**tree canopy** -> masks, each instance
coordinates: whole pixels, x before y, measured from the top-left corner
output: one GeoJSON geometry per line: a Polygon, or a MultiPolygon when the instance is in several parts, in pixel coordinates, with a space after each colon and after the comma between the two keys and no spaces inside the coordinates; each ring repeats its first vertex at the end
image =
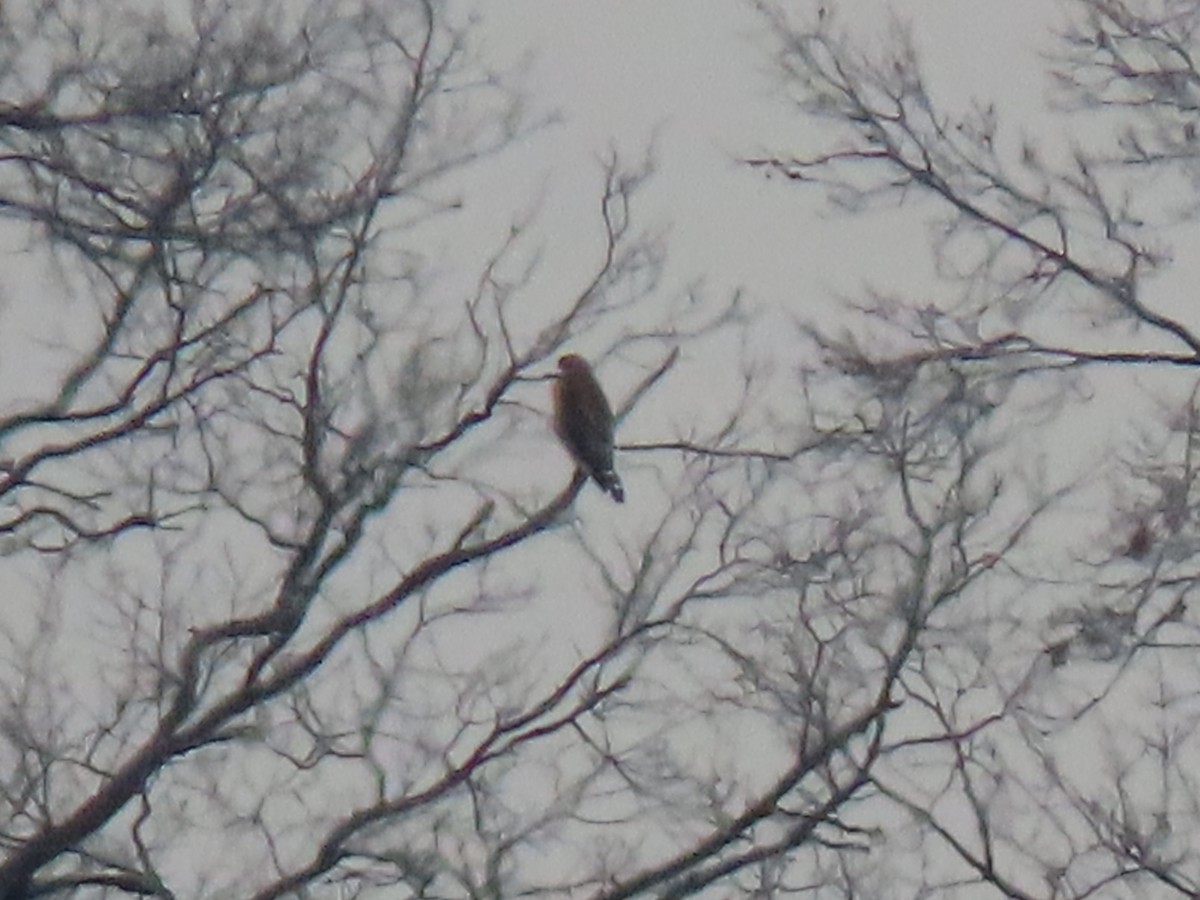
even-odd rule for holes
{"type": "MultiPolygon", "coordinates": [[[[531,110],[519,75],[488,58],[487,17],[431,0],[145,5],[55,1],[0,7],[0,366],[0,789],[0,897],[209,898],[1164,897],[1200,895],[1196,622],[1190,595],[1200,521],[1193,509],[1200,347],[1187,264],[1199,194],[1200,10],[1182,0],[1062,0],[1059,31],[1038,36],[1053,127],[1031,132],[1015,110],[982,95],[964,110],[925,68],[917,28],[896,20],[870,39],[837,8],[757,1],[781,111],[804,127],[795,147],[742,134],[737,166],[810,215],[815,200],[858,222],[885,212],[928,236],[928,291],[867,284],[823,320],[802,305],[667,278],[672,233],[645,213],[644,196],[672,159],[599,150],[593,199],[571,219],[590,249],[564,291],[536,239],[537,203],[504,209],[503,174],[529,164],[521,144],[553,123],[531,110]],[[558,357],[585,355],[614,408],[617,462],[630,502],[609,503],[556,441],[547,416],[558,357]]],[[[864,241],[836,263],[850,268],[877,249],[864,241]]]]}

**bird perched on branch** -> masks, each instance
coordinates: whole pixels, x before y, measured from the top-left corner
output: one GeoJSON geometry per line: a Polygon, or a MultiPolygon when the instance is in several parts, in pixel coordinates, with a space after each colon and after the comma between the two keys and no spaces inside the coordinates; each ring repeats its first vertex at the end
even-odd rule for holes
{"type": "Polygon", "coordinates": [[[559,371],[553,389],[555,431],[578,465],[605,491],[618,503],[624,502],[624,489],[613,467],[613,414],[606,398],[588,363],[580,355],[568,354],[558,360],[559,371]]]}

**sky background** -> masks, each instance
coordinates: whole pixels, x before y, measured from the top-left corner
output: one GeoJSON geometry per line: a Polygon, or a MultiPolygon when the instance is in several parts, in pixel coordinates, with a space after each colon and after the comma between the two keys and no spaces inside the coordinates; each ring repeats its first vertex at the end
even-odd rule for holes
{"type": "MultiPolygon", "coordinates": [[[[923,233],[895,228],[895,218],[881,215],[876,222],[815,215],[822,207],[818,192],[770,181],[738,164],[739,158],[813,145],[812,125],[790,110],[773,67],[774,45],[763,18],[750,3],[725,0],[607,0],[603,2],[520,0],[485,6],[486,46],[500,58],[535,54],[528,82],[534,107],[559,110],[563,123],[527,143],[528,156],[542,159],[553,197],[594,191],[596,168],[588,163],[613,145],[635,156],[652,143],[659,169],[651,194],[658,216],[671,224],[671,268],[681,278],[707,277],[715,287],[745,286],[753,295],[802,310],[828,304],[830,289],[849,290],[872,278],[918,290],[928,273],[923,233]]],[[[977,94],[1036,122],[1047,88],[1036,52],[1047,42],[1051,3],[965,3],[947,0],[897,2],[863,1],[839,6],[838,20],[862,36],[868,50],[900,20],[911,22],[938,101],[960,106],[977,94]]],[[[817,3],[791,3],[793,10],[814,9],[817,3]]]]}
{"type": "MultiPolygon", "coordinates": [[[[757,339],[782,341],[771,325],[790,316],[828,325],[844,314],[841,303],[871,287],[914,300],[938,294],[921,205],[850,216],[827,209],[819,189],[768,179],[740,162],[741,158],[828,147],[828,135],[789,107],[771,63],[774,47],[763,17],[749,3],[725,0],[473,0],[482,22],[481,55],[500,69],[526,62],[526,76],[519,81],[534,115],[558,117],[443,188],[464,197],[464,209],[430,230],[429,258],[442,268],[447,296],[479,279],[479,264],[501,245],[515,217],[531,216],[528,241],[541,258],[521,302],[560,302],[585,286],[600,255],[597,209],[604,160],[614,149],[632,163],[650,149],[657,169],[635,208],[639,224],[667,230],[667,273],[647,305],[695,284],[712,298],[741,291],[757,317],[757,339]]],[[[1043,59],[1062,5],[1035,0],[984,3],[977,0],[845,0],[839,20],[855,32],[868,53],[893,34],[897,21],[910,21],[936,103],[947,111],[963,110],[976,98],[996,104],[1013,147],[1025,133],[1061,150],[1069,145],[1047,103],[1050,88],[1043,59]]],[[[0,302],[0,372],[8,404],[16,408],[54,384],[51,370],[71,357],[52,348],[79,327],[55,289],[53,261],[42,259],[43,269],[9,273],[0,302]]],[[[623,539],[654,517],[643,505],[663,500],[636,488],[649,471],[630,453],[617,461],[630,491],[630,503],[619,508],[588,487],[573,508],[598,556],[619,555],[623,539]]],[[[523,395],[531,409],[494,463],[502,467],[516,457],[552,486],[566,483],[570,462],[545,428],[546,382],[538,382],[523,395]]],[[[561,616],[563,596],[546,592],[524,613],[560,627],[568,638],[541,652],[541,665],[569,666],[605,624],[606,609],[592,608],[561,616]]],[[[1070,423],[1091,422],[1052,449],[1060,471],[1085,471],[1100,454],[1118,407],[1111,404],[1083,404],[1070,423]]],[[[683,364],[699,374],[674,401],[681,421],[698,421],[719,382],[722,361],[689,348],[683,364]]],[[[494,617],[479,618],[469,641],[458,631],[446,643],[470,655],[479,646],[503,646],[526,627],[515,613],[499,627],[494,617]]],[[[618,435],[620,441],[668,440],[675,436],[639,410],[618,435]]],[[[636,361],[613,360],[605,368],[611,395],[618,397],[638,376],[636,361]]],[[[561,566],[541,543],[527,551],[531,569],[561,566]]],[[[1186,296],[1171,279],[1192,277],[1182,265],[1163,278],[1162,296],[1186,296]]],[[[0,225],[0,248],[14,259],[28,250],[0,225]]],[[[1060,425],[1030,430],[1041,442],[1063,433],[1060,425]]],[[[1103,512],[1088,524],[1099,536],[1112,529],[1103,512]]],[[[776,353],[777,365],[798,367],[807,361],[776,353]]],[[[349,576],[370,579],[371,555],[349,576]]],[[[93,571],[76,573],[80,595],[103,562],[93,571]]],[[[584,338],[572,351],[596,351],[584,338]]],[[[450,578],[446,591],[462,586],[450,578]]]]}

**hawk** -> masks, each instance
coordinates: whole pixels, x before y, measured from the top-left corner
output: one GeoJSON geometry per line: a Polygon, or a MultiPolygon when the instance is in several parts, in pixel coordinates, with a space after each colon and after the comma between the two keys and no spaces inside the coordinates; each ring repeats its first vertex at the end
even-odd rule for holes
{"type": "Polygon", "coordinates": [[[588,363],[580,355],[568,354],[558,360],[559,371],[553,389],[555,431],[578,465],[606,492],[618,503],[624,503],[624,489],[613,467],[613,415],[608,402],[588,363]]]}

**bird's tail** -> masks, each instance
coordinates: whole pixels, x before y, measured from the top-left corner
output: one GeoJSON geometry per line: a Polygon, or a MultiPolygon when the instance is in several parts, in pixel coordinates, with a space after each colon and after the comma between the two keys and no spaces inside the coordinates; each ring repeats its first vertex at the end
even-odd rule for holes
{"type": "Polygon", "coordinates": [[[613,470],[594,472],[595,480],[602,490],[606,492],[618,503],[623,503],[625,498],[623,486],[619,478],[613,470]]]}

